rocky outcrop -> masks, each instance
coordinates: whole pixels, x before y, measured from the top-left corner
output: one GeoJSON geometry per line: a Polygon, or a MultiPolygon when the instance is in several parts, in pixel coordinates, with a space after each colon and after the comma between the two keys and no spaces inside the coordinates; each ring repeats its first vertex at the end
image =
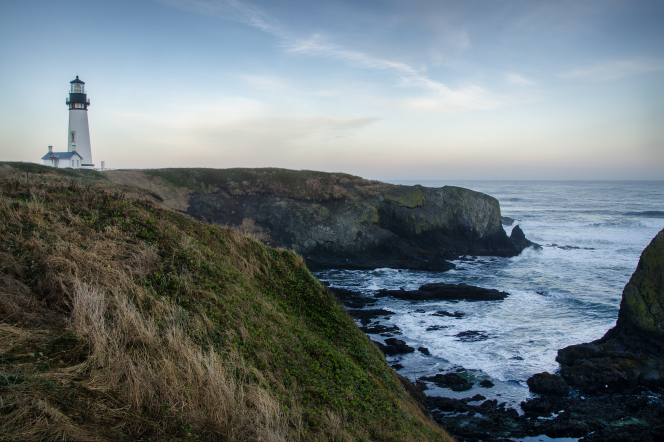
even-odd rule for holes
{"type": "Polygon", "coordinates": [[[569,392],[569,387],[561,377],[545,372],[533,375],[527,381],[530,391],[537,394],[560,396],[566,396],[569,392]]]}
{"type": "MultiPolygon", "coordinates": [[[[458,187],[429,188],[420,186],[401,186],[366,180],[348,175],[306,171],[289,171],[281,169],[231,169],[214,172],[202,168],[200,173],[185,180],[178,176],[178,182],[189,183],[191,191],[186,212],[193,217],[224,225],[235,226],[270,245],[294,250],[304,258],[309,268],[335,268],[370,269],[382,267],[417,269],[446,270],[454,267],[448,260],[463,254],[505,256],[516,256],[525,246],[523,241],[510,239],[502,228],[499,203],[496,199],[487,195],[458,187]]],[[[162,178],[176,179],[164,172],[162,178]]]]}
{"type": "MultiPolygon", "coordinates": [[[[399,299],[416,301],[425,300],[434,300],[457,301],[461,300],[472,301],[493,301],[502,300],[506,298],[509,294],[493,289],[488,289],[464,284],[434,283],[430,283],[422,286],[417,290],[381,290],[376,293],[374,297],[393,297],[399,299]]],[[[441,311],[436,315],[445,316],[453,316],[458,317],[457,313],[453,314],[441,311]]]]}
{"type": "Polygon", "coordinates": [[[607,332],[604,337],[591,343],[571,346],[558,351],[557,361],[561,364],[561,375],[568,384],[587,392],[611,391],[640,386],[652,387],[664,385],[664,230],[659,232],[642,254],[636,270],[624,290],[617,322],[615,327],[607,332]]]}
{"type": "Polygon", "coordinates": [[[525,234],[518,224],[512,230],[510,237],[511,241],[521,248],[534,247],[537,249],[541,249],[540,245],[532,242],[525,237],[525,234]]]}
{"type": "Polygon", "coordinates": [[[416,350],[412,347],[408,346],[403,340],[399,340],[395,338],[389,338],[385,340],[385,344],[376,341],[372,341],[380,350],[384,355],[392,356],[400,354],[411,353],[416,350]]]}

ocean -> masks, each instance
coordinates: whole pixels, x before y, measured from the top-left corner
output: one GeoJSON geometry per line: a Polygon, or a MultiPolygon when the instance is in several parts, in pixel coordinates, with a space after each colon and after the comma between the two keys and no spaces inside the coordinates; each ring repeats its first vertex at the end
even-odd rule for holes
{"type": "MultiPolygon", "coordinates": [[[[380,297],[372,308],[382,308],[395,312],[386,319],[380,319],[382,325],[397,325],[402,333],[393,335],[415,348],[426,347],[431,355],[416,352],[387,358],[390,364],[404,366],[397,371],[412,380],[441,373],[455,372],[475,383],[471,391],[455,392],[428,383],[427,395],[463,398],[480,394],[518,409],[518,404],[530,396],[526,381],[531,375],[544,371],[555,373],[559,367],[555,360],[557,349],[601,338],[616,322],[623,288],[636,268],[641,252],[664,226],[664,181],[458,181],[410,180],[391,183],[409,185],[420,184],[427,187],[460,186],[487,194],[499,199],[502,215],[516,220],[512,226],[504,226],[507,235],[517,223],[529,239],[541,245],[541,250],[527,249],[514,258],[464,256],[453,262],[458,268],[447,272],[431,272],[394,269],[377,269],[372,271],[328,270],[314,273],[319,278],[334,286],[359,291],[371,297],[378,289],[416,289],[423,284],[433,282],[462,283],[501,290],[510,294],[505,300],[486,302],[412,302],[380,297]],[[489,380],[496,385],[492,389],[478,386],[481,380],[489,380]],[[432,315],[441,310],[456,314],[460,317],[432,315]]],[[[387,336],[376,334],[369,337],[382,343],[387,336]]]]}

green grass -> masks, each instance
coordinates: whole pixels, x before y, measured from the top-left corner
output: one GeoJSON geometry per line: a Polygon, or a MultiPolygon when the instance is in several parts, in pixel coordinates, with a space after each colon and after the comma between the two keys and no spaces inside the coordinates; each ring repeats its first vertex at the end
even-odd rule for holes
{"type": "MultiPolygon", "coordinates": [[[[288,423],[289,440],[447,440],[447,435],[421,413],[399,384],[383,356],[353,322],[344,309],[310,273],[300,257],[289,251],[267,247],[230,229],[211,225],[95,185],[42,180],[27,184],[12,177],[0,183],[0,275],[9,295],[0,302],[0,314],[13,320],[5,323],[2,340],[18,344],[0,350],[0,378],[11,391],[10,398],[27,410],[38,400],[48,403],[67,419],[56,436],[45,434],[35,414],[27,414],[2,437],[17,441],[26,428],[45,441],[81,430],[104,440],[151,437],[185,439],[191,435],[218,440],[220,424],[208,424],[204,415],[215,407],[206,403],[206,412],[194,412],[198,404],[173,403],[154,386],[156,400],[134,407],[122,379],[106,382],[104,389],[91,388],[113,374],[87,360],[95,353],[93,337],[78,333],[70,324],[72,297],[81,283],[105,293],[109,304],[126,298],[146,323],[155,323],[158,331],[153,340],[175,328],[184,331],[187,342],[204,352],[212,348],[248,392],[254,386],[276,400],[288,423]]],[[[154,173],[176,185],[188,181],[188,173],[203,173],[202,182],[239,181],[248,178],[272,184],[290,179],[288,171],[267,169],[258,174],[238,169],[215,175],[213,170],[193,172],[171,169],[154,173]]],[[[148,341],[136,341],[129,336],[123,352],[138,363],[162,353],[148,341]]],[[[67,177],[101,180],[94,171],[56,171],[67,177]]],[[[119,321],[119,310],[108,309],[106,321],[119,321]]],[[[248,413],[259,405],[242,402],[248,413]]],[[[18,407],[5,416],[18,416],[18,407]]]]}

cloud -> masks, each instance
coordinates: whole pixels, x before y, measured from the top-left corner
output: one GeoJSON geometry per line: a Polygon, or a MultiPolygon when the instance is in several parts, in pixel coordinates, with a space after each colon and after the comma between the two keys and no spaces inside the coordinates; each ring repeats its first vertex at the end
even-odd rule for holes
{"type": "Polygon", "coordinates": [[[199,126],[197,132],[205,139],[216,145],[221,144],[238,148],[251,149],[262,149],[268,145],[271,151],[288,149],[294,147],[300,140],[319,141],[328,141],[344,137],[381,120],[376,117],[343,117],[310,115],[306,116],[282,117],[258,116],[240,119],[222,124],[208,122],[199,126]]]}
{"type": "Polygon", "coordinates": [[[272,19],[263,13],[261,9],[248,3],[237,1],[239,0],[154,0],[160,3],[169,6],[202,14],[215,16],[226,19],[237,21],[257,28],[269,34],[277,36],[281,38],[289,38],[291,34],[277,21],[272,19]]]}
{"type": "Polygon", "coordinates": [[[253,75],[247,74],[240,77],[248,84],[253,87],[257,89],[271,91],[281,91],[291,89],[291,88],[287,83],[280,79],[276,77],[267,75],[253,75]]]}
{"type": "Polygon", "coordinates": [[[505,73],[504,76],[505,80],[510,83],[520,85],[535,85],[536,83],[518,74],[514,73],[505,73]]]}
{"type": "MultiPolygon", "coordinates": [[[[403,62],[375,57],[363,52],[346,48],[325,40],[319,33],[307,38],[297,37],[285,27],[268,16],[255,6],[236,0],[156,0],[163,4],[204,14],[213,15],[226,19],[236,20],[261,30],[280,39],[281,45],[286,51],[314,57],[341,60],[360,68],[390,71],[401,79],[397,86],[425,89],[432,95],[427,99],[438,104],[428,109],[438,109],[450,107],[467,109],[492,109],[508,104],[504,98],[477,86],[469,86],[453,89],[424,75],[421,71],[403,62]]],[[[459,33],[455,38],[459,47],[466,47],[470,44],[467,34],[459,33]]]]}
{"type": "Polygon", "coordinates": [[[559,77],[566,79],[579,79],[587,81],[609,81],[640,74],[657,71],[664,70],[664,60],[617,60],[607,62],[586,68],[581,68],[559,74],[559,77]]]}

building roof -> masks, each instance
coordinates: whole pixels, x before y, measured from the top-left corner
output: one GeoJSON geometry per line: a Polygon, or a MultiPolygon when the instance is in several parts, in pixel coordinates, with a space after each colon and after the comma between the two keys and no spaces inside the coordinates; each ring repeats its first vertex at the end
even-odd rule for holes
{"type": "Polygon", "coordinates": [[[42,160],[53,159],[70,159],[75,155],[79,156],[82,159],[81,155],[74,151],[75,152],[52,152],[48,153],[41,158],[42,160]]]}
{"type": "Polygon", "coordinates": [[[78,75],[77,75],[75,80],[73,80],[69,83],[80,83],[85,84],[84,82],[80,80],[78,75]]]}

